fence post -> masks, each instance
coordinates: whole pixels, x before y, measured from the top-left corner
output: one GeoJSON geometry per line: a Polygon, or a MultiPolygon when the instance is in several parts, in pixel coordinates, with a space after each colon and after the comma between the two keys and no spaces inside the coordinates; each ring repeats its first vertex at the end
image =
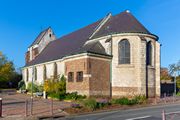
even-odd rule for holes
{"type": "Polygon", "coordinates": [[[0,98],[0,117],[2,117],[2,98],[0,98]]]}
{"type": "Polygon", "coordinates": [[[166,120],[165,111],[166,110],[162,110],[162,120],[166,120]]]}
{"type": "Polygon", "coordinates": [[[174,93],[173,95],[173,104],[175,101],[175,97],[176,97],[174,93]]]}
{"type": "Polygon", "coordinates": [[[164,101],[166,105],[166,93],[164,93],[164,101]]]}
{"type": "Polygon", "coordinates": [[[51,105],[50,103],[51,107],[50,105],[51,110],[51,114],[53,117],[53,99],[51,99],[51,105]]]}
{"type": "Polygon", "coordinates": [[[28,100],[25,100],[25,117],[29,116],[28,115],[28,100]]]}
{"type": "Polygon", "coordinates": [[[31,109],[30,112],[32,116],[33,114],[33,97],[31,97],[31,109]]]}

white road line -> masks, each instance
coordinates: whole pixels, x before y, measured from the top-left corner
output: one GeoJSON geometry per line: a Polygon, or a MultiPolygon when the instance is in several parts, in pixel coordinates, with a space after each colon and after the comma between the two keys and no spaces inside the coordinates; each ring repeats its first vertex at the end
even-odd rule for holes
{"type": "Polygon", "coordinates": [[[131,118],[125,120],[135,120],[147,118],[152,117],[150,116],[143,116],[141,117],[131,118]]]}

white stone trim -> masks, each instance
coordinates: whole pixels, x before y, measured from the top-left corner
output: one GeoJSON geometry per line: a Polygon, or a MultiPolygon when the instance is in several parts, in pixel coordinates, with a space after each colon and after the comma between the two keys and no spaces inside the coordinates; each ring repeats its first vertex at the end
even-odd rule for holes
{"type": "Polygon", "coordinates": [[[88,78],[93,76],[90,74],[83,74],[83,77],[88,77],[88,78]]]}
{"type": "Polygon", "coordinates": [[[88,38],[90,39],[96,34],[107,21],[111,18],[112,14],[110,13],[106,16],[105,17],[99,24],[95,29],[91,36],[88,38]]]}
{"type": "Polygon", "coordinates": [[[150,37],[156,39],[158,38],[154,35],[141,33],[118,33],[116,34],[108,35],[97,38],[93,39],[90,40],[85,43],[86,44],[89,42],[103,40],[101,39],[106,39],[107,37],[107,39],[112,37],[125,36],[143,36],[150,37]]]}
{"type": "Polygon", "coordinates": [[[96,54],[88,53],[81,53],[83,54],[78,54],[70,56],[65,57],[61,59],[50,61],[42,63],[29,66],[21,68],[23,69],[21,70],[35,66],[40,66],[46,64],[50,64],[54,62],[65,62],[74,60],[78,59],[87,58],[91,58],[103,60],[110,61],[110,58],[112,57],[100,55],[96,54]],[[97,58],[100,57],[102,58],[97,58]]]}

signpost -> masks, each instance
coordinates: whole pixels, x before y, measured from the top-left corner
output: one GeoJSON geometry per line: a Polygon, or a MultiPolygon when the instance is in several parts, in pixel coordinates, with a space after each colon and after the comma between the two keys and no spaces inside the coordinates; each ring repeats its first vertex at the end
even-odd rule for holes
{"type": "Polygon", "coordinates": [[[0,98],[0,117],[2,117],[2,98],[0,98]]]}

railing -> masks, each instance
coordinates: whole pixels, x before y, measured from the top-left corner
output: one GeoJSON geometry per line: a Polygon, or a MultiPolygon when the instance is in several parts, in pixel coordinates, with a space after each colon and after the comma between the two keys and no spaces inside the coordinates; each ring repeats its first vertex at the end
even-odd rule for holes
{"type": "Polygon", "coordinates": [[[162,112],[162,120],[180,120],[180,111],[174,112],[166,113],[164,109],[162,112]]]}

